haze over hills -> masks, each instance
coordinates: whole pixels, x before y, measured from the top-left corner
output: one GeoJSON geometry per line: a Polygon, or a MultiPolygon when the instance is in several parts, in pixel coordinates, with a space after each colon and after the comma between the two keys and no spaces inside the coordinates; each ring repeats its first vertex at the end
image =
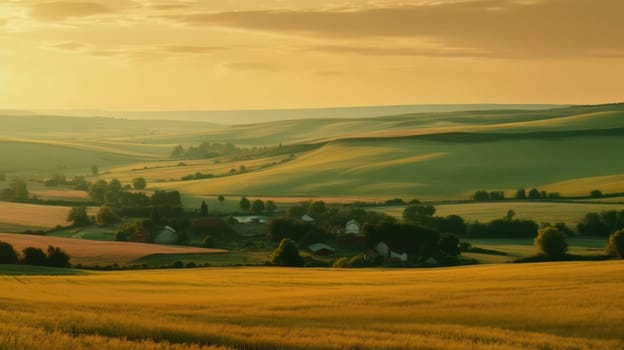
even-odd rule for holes
{"type": "Polygon", "coordinates": [[[56,115],[83,117],[107,117],[143,120],[177,120],[198,121],[230,125],[235,124],[250,124],[274,121],[287,120],[341,118],[355,119],[415,113],[440,113],[456,111],[497,110],[503,109],[514,110],[536,110],[560,107],[565,107],[561,105],[535,104],[432,104],[430,105],[398,105],[322,108],[282,109],[217,110],[173,111],[117,111],[95,110],[62,110],[20,111],[21,114],[56,115]]]}

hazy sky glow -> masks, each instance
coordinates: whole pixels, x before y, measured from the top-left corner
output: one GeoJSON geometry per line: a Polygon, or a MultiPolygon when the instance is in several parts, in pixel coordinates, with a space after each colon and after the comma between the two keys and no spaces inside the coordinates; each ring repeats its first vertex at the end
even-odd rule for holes
{"type": "Polygon", "coordinates": [[[624,99],[624,0],[547,0],[401,1],[397,0],[353,1],[297,0],[170,0],[86,0],[68,1],[6,0],[0,1],[0,109],[72,109],[81,108],[138,110],[284,108],[395,104],[472,103],[593,103],[614,102],[624,99]]]}

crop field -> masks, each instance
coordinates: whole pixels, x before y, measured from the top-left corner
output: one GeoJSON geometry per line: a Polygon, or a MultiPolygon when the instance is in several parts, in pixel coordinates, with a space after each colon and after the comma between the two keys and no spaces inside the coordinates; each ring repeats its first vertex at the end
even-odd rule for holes
{"type": "MultiPolygon", "coordinates": [[[[616,203],[610,204],[604,203],[582,202],[522,202],[511,201],[507,202],[475,203],[449,204],[441,204],[435,205],[436,211],[435,216],[460,215],[466,222],[473,222],[475,221],[486,222],[504,217],[509,210],[514,210],[516,218],[531,219],[538,223],[547,222],[552,223],[563,222],[570,227],[573,228],[583,219],[586,213],[593,212],[599,212],[609,210],[624,210],[624,204],[616,203]]],[[[398,207],[376,207],[370,209],[380,211],[398,218],[402,218],[402,213],[405,207],[398,207]]]]}
{"type": "Polygon", "coordinates": [[[507,264],[454,268],[407,270],[359,270],[260,268],[170,270],[101,273],[58,276],[0,276],[0,348],[8,350],[38,347],[35,344],[48,344],[50,349],[166,349],[209,349],[202,346],[221,346],[225,349],[514,349],[622,349],[624,345],[623,321],[624,310],[614,304],[620,297],[624,282],[621,278],[624,264],[620,261],[586,263],[507,264]]]}
{"type": "Polygon", "coordinates": [[[47,229],[55,227],[58,225],[68,225],[67,217],[71,208],[59,206],[50,206],[4,202],[0,202],[0,228],[9,227],[16,227],[22,230],[31,229],[47,229]]]}
{"type": "Polygon", "coordinates": [[[107,241],[100,241],[84,239],[18,234],[10,234],[0,233],[0,241],[11,243],[17,252],[26,247],[37,247],[45,250],[50,245],[59,247],[68,253],[71,257],[71,264],[81,264],[85,266],[93,266],[98,265],[102,266],[115,264],[122,265],[126,265],[131,264],[138,259],[147,255],[156,254],[226,254],[226,251],[218,249],[199,248],[184,246],[174,246],[142,243],[107,241]]]}

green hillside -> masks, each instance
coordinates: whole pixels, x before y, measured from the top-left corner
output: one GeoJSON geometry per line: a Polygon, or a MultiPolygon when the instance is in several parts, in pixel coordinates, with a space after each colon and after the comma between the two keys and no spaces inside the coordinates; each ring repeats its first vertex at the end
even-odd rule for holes
{"type": "Polygon", "coordinates": [[[304,119],[242,125],[221,126],[202,122],[131,120],[104,118],[37,117],[21,116],[0,118],[7,126],[0,134],[0,161],[5,172],[86,171],[93,163],[108,172],[106,178],[118,177],[126,181],[141,175],[160,188],[179,189],[190,195],[229,194],[288,196],[292,195],[445,198],[464,198],[477,189],[511,190],[521,187],[537,187],[555,190],[564,194],[585,194],[604,185],[604,192],[624,192],[624,163],[618,161],[624,141],[624,104],[564,107],[542,110],[500,110],[435,112],[357,119],[304,119]],[[240,146],[310,145],[310,147],[293,147],[279,155],[267,152],[238,157],[221,157],[217,160],[167,159],[174,145],[194,146],[202,142],[231,142],[240,146]],[[218,175],[210,179],[176,182],[181,177],[199,172],[218,175]],[[230,176],[219,176],[245,166],[246,171],[230,176]],[[37,125],[32,117],[42,121],[37,125]],[[178,166],[183,160],[186,167],[178,166]]]}

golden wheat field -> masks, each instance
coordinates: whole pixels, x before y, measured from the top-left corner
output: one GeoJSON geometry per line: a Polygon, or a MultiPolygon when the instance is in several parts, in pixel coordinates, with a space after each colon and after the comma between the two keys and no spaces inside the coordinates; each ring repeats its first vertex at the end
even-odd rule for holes
{"type": "Polygon", "coordinates": [[[0,241],[9,242],[18,252],[27,247],[33,247],[40,248],[44,250],[50,245],[59,247],[72,256],[71,263],[75,265],[79,264],[87,266],[120,264],[118,265],[127,265],[138,259],[147,255],[156,254],[179,254],[202,253],[208,254],[217,253],[225,253],[225,250],[183,246],[177,246],[130,242],[106,241],[100,241],[84,239],[67,238],[33,235],[0,233],[0,241]]]}
{"type": "Polygon", "coordinates": [[[624,261],[586,263],[507,264],[457,268],[394,270],[364,270],[256,268],[201,269],[92,273],[69,276],[0,276],[0,349],[38,349],[42,343],[49,349],[199,349],[214,346],[236,349],[518,349],[624,349],[624,310],[620,307],[624,261]]]}

